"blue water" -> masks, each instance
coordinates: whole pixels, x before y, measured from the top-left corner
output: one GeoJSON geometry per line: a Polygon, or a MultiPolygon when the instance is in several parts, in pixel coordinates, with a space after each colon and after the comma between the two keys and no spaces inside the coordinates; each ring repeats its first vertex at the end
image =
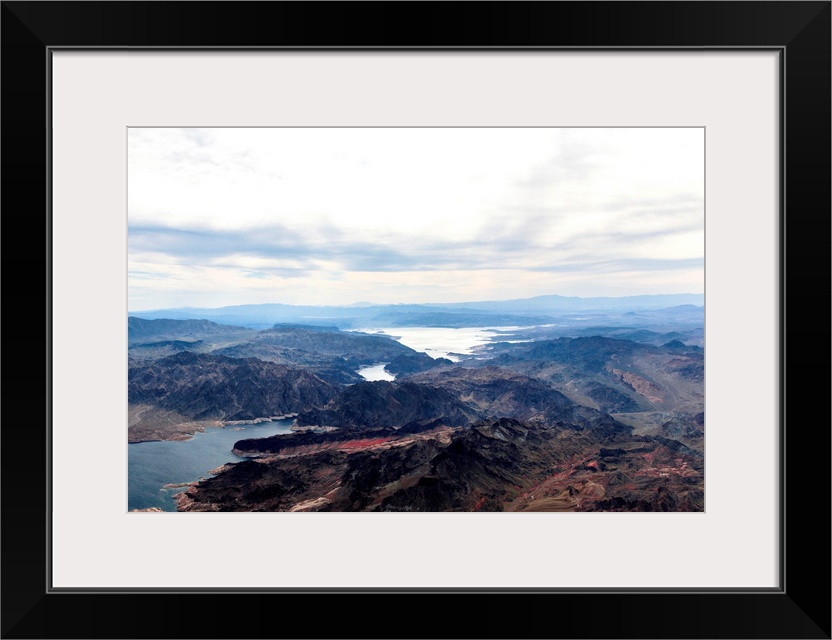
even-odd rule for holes
{"type": "Polygon", "coordinates": [[[229,426],[221,429],[209,428],[203,433],[196,433],[191,440],[133,443],[128,444],[128,510],[158,507],[165,511],[176,511],[173,496],[184,488],[163,488],[165,484],[190,482],[211,476],[209,471],[229,462],[237,462],[244,460],[230,452],[237,441],[248,438],[262,438],[278,434],[291,433],[292,418],[278,421],[247,425],[229,426]]]}

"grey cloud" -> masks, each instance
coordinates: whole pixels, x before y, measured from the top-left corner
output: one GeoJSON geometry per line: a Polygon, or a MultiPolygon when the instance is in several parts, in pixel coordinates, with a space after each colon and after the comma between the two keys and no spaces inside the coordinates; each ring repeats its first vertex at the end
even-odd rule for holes
{"type": "Polygon", "coordinates": [[[245,253],[251,255],[272,255],[277,251],[293,251],[295,256],[303,256],[303,247],[304,239],[296,233],[279,227],[272,227],[252,231],[197,229],[184,229],[159,226],[130,225],[128,229],[128,246],[131,251],[161,253],[173,256],[191,257],[208,260],[237,253],[245,253]]]}
{"type": "Polygon", "coordinates": [[[180,264],[201,265],[212,264],[267,273],[279,273],[286,276],[301,275],[308,269],[317,268],[314,262],[322,260],[335,262],[344,271],[378,271],[431,270],[453,268],[476,268],[489,258],[478,247],[463,243],[448,242],[440,245],[412,242],[405,248],[398,248],[389,243],[377,243],[361,240],[355,241],[333,234],[321,238],[302,234],[276,226],[244,230],[224,231],[201,229],[178,229],[159,226],[130,225],[128,232],[128,246],[131,254],[162,254],[176,259],[180,264]],[[238,263],[238,255],[269,259],[282,258],[292,261],[298,267],[259,267],[253,270],[238,263]]]}
{"type": "MultiPolygon", "coordinates": [[[[493,227],[472,242],[446,241],[437,243],[410,239],[401,242],[358,240],[334,233],[323,235],[300,233],[277,225],[242,230],[180,229],[157,226],[131,225],[127,236],[130,254],[162,254],[186,265],[219,266],[238,269],[254,278],[261,274],[273,274],[285,277],[300,277],[317,268],[320,261],[332,262],[341,271],[391,272],[405,271],[474,270],[512,267],[525,268],[526,260],[531,254],[548,256],[550,265],[541,270],[576,270],[590,264],[612,264],[617,262],[604,262],[599,256],[614,258],[616,247],[698,228],[694,225],[679,225],[671,230],[630,231],[625,229],[612,233],[596,231],[555,244],[542,245],[536,237],[546,226],[542,217],[517,228],[502,230],[493,227]],[[279,259],[283,264],[252,267],[240,262],[240,255],[264,259],[279,259]]],[[[655,268],[656,261],[642,260],[646,268],[655,268]]],[[[622,259],[617,264],[636,264],[622,259]]]]}

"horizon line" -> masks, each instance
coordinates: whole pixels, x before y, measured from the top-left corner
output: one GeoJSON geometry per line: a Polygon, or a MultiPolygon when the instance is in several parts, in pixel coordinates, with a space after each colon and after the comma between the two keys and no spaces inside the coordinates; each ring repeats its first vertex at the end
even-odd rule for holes
{"type": "Polygon", "coordinates": [[[261,302],[228,304],[215,307],[197,306],[167,307],[160,307],[145,309],[128,309],[128,313],[142,313],[172,310],[188,310],[192,309],[209,310],[219,310],[231,307],[279,305],[289,307],[315,307],[343,309],[353,307],[360,308],[384,306],[435,306],[467,304],[513,302],[520,302],[550,297],[556,297],[577,300],[643,298],[665,296],[704,296],[704,292],[700,293],[686,292],[680,293],[634,294],[619,296],[569,296],[558,294],[544,294],[523,298],[517,298],[447,302],[405,302],[383,303],[360,301],[340,305],[326,304],[297,304],[277,302],[261,302]]]}

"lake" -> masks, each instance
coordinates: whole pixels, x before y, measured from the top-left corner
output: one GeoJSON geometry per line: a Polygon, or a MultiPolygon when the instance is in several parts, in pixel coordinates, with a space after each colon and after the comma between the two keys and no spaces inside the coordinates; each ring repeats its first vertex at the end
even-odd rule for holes
{"type": "Polygon", "coordinates": [[[203,477],[211,477],[209,471],[229,462],[238,462],[244,459],[232,454],[231,450],[237,441],[248,438],[263,438],[278,434],[292,433],[290,428],[293,422],[292,418],[247,425],[236,425],[223,428],[209,428],[203,433],[196,433],[191,440],[134,443],[128,444],[128,510],[158,507],[165,511],[176,511],[173,496],[184,488],[164,489],[164,485],[191,482],[203,477]]]}
{"type": "Polygon", "coordinates": [[[392,337],[402,344],[418,351],[423,352],[434,358],[444,357],[456,362],[460,359],[456,354],[471,355],[474,348],[488,343],[495,337],[504,335],[500,332],[517,328],[515,327],[458,328],[424,327],[402,327],[400,328],[385,328],[359,329],[362,333],[375,334],[379,333],[392,337]]]}
{"type": "Polygon", "coordinates": [[[357,370],[357,373],[363,377],[366,381],[393,381],[396,377],[383,369],[388,363],[381,363],[375,365],[363,367],[357,370]]]}

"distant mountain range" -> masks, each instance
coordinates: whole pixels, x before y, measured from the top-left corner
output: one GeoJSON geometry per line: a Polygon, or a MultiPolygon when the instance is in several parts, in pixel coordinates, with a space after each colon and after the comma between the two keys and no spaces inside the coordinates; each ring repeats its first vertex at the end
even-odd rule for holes
{"type": "Polygon", "coordinates": [[[704,306],[704,294],[659,294],[651,295],[616,297],[572,297],[556,295],[549,295],[504,301],[488,301],[464,303],[436,304],[427,304],[423,306],[453,309],[474,309],[486,311],[497,311],[505,313],[548,313],[554,311],[561,312],[565,311],[618,310],[622,311],[666,308],[674,306],[685,305],[704,306]]]}
{"type": "MultiPolygon", "coordinates": [[[[680,321],[687,322],[703,316],[704,294],[666,294],[660,295],[585,298],[551,295],[515,300],[433,304],[408,304],[376,305],[363,303],[346,306],[301,306],[281,304],[255,304],[230,306],[215,308],[194,308],[190,307],[130,312],[131,317],[150,319],[201,319],[244,327],[263,328],[278,323],[300,323],[306,325],[329,325],[341,328],[399,326],[465,327],[507,325],[527,326],[546,323],[553,318],[577,314],[622,316],[628,314],[646,313],[658,321],[680,321]]],[[[625,325],[628,318],[622,318],[625,325]]]]}

